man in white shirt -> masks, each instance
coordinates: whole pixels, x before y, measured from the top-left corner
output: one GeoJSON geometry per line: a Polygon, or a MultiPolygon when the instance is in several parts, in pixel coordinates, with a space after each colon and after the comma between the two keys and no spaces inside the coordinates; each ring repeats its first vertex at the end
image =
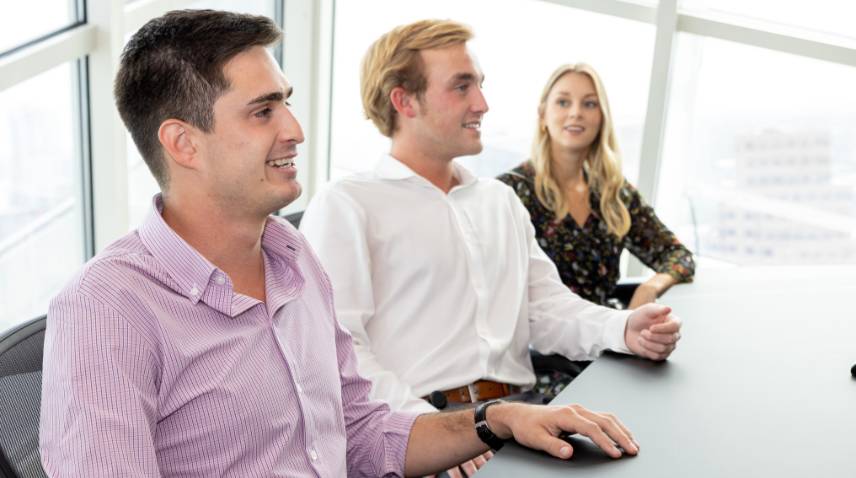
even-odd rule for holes
{"type": "Polygon", "coordinates": [[[543,353],[560,353],[571,359],[591,359],[607,349],[662,360],[672,352],[679,338],[680,323],[666,306],[651,304],[630,312],[599,307],[574,295],[562,283],[554,265],[538,246],[528,214],[511,188],[495,180],[476,178],[452,159],[481,152],[480,121],[489,108],[481,91],[483,76],[466,43],[472,35],[468,27],[449,21],[423,21],[393,29],[374,43],[364,59],[361,84],[365,112],[383,134],[391,138],[391,153],[382,157],[374,170],[333,183],[314,197],[303,217],[301,229],[320,257],[332,281],[338,318],[353,334],[361,374],[373,380],[373,396],[387,400],[394,409],[432,411],[436,408],[421,398],[439,389],[451,401],[477,401],[531,388],[535,381],[528,345],[543,353]]]}

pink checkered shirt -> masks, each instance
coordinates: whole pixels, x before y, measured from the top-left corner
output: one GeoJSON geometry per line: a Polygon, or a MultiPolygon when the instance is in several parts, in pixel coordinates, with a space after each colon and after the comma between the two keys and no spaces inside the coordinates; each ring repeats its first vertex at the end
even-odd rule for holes
{"type": "Polygon", "coordinates": [[[88,477],[108,476],[257,477],[403,476],[405,449],[415,414],[392,413],[386,404],[369,400],[370,383],[358,375],[350,336],[335,320],[330,282],[305,240],[292,226],[277,218],[269,218],[263,236],[267,304],[234,292],[230,278],[180,238],[162,219],[160,196],[155,197],[155,209],[140,229],[120,239],[88,263],[79,274],[50,304],[45,346],[40,438],[41,460],[49,476],[88,477]]]}

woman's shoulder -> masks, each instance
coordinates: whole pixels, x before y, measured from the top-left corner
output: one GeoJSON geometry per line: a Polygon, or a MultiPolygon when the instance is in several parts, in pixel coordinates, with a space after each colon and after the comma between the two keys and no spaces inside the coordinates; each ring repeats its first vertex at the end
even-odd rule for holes
{"type": "Polygon", "coordinates": [[[639,202],[640,198],[639,192],[634,185],[625,178],[622,178],[622,183],[619,189],[619,197],[622,202],[627,206],[639,202]]]}
{"type": "Polygon", "coordinates": [[[531,161],[527,160],[509,171],[498,176],[497,179],[502,182],[514,187],[520,184],[530,185],[534,183],[535,172],[533,167],[531,161]]]}

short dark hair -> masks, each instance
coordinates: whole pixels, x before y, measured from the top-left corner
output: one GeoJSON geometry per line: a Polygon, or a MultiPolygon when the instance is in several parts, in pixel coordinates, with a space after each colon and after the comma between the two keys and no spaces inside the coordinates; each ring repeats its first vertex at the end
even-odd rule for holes
{"type": "Polygon", "coordinates": [[[166,189],[168,181],[167,170],[158,136],[158,130],[163,121],[172,118],[184,121],[206,132],[212,131],[214,126],[213,104],[230,86],[223,72],[223,66],[236,55],[256,46],[268,46],[281,39],[281,31],[272,20],[266,17],[211,10],[180,10],[169,12],[148,22],[133,35],[124,49],[114,85],[114,94],[118,110],[140,153],[162,189],[166,189]]]}

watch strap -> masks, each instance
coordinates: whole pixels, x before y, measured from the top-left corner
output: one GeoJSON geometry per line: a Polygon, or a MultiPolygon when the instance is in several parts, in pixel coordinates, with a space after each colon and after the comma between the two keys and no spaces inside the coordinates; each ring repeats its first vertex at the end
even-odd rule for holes
{"type": "Polygon", "coordinates": [[[497,400],[491,400],[478,405],[475,409],[474,415],[475,427],[476,432],[479,438],[492,449],[496,451],[502,448],[505,442],[495,434],[493,432],[488,425],[486,417],[487,408],[498,403],[504,403],[503,400],[495,399],[497,400]]]}

